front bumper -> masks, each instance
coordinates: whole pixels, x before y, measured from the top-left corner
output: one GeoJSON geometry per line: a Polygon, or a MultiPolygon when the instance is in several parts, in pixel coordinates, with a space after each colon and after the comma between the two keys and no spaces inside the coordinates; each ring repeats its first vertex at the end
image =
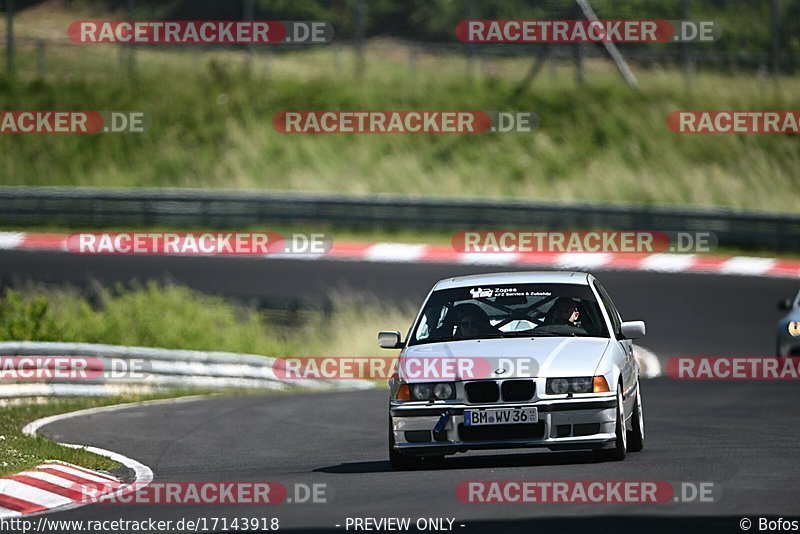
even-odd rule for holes
{"type": "Polygon", "coordinates": [[[552,450],[584,450],[610,448],[615,446],[616,398],[613,394],[608,396],[563,400],[510,403],[480,404],[443,403],[393,403],[390,407],[391,426],[396,450],[411,455],[449,454],[471,450],[528,448],[543,447],[552,450]],[[472,410],[502,408],[533,408],[538,409],[538,422],[533,424],[499,425],[465,427],[464,422],[464,409],[472,410]],[[450,414],[441,432],[435,432],[434,428],[444,413],[450,414]]]}

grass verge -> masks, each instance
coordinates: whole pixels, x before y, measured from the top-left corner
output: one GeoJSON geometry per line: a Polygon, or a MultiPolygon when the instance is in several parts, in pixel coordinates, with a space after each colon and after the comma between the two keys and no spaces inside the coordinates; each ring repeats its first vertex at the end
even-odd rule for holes
{"type": "Polygon", "coordinates": [[[193,394],[193,392],[171,392],[151,395],[131,395],[102,398],[49,399],[43,403],[27,403],[0,407],[0,476],[17,473],[34,467],[44,462],[54,460],[63,461],[91,469],[110,472],[120,468],[121,464],[99,455],[80,449],[65,447],[41,436],[32,437],[23,434],[22,429],[26,424],[44,417],[95,407],[193,394]]]}
{"type": "MultiPolygon", "coordinates": [[[[698,73],[689,83],[678,70],[635,67],[642,87],[637,92],[625,87],[608,61],[587,61],[586,85],[576,85],[570,65],[559,65],[519,91],[518,83],[530,65],[530,58],[487,58],[480,72],[468,77],[461,55],[420,54],[410,67],[411,52],[399,42],[371,42],[364,79],[354,79],[351,53],[330,47],[303,51],[257,54],[245,73],[246,56],[238,51],[137,50],[137,74],[131,79],[120,67],[117,47],[64,45],[48,48],[47,73],[37,76],[35,47],[20,44],[16,79],[0,78],[0,96],[6,109],[82,109],[143,111],[152,119],[152,127],[144,134],[79,136],[9,135],[0,138],[0,164],[8,185],[164,186],[347,192],[393,192],[419,196],[500,197],[520,199],[605,201],[730,206],[793,212],[800,203],[797,173],[800,155],[792,135],[677,135],[668,130],[664,119],[672,111],[686,109],[794,109],[800,88],[800,76],[786,77],[777,85],[762,77],[743,74],[698,73]],[[538,132],[525,134],[445,135],[286,135],[275,132],[271,121],[276,112],[294,109],[461,109],[536,112],[541,120],[538,132]]],[[[16,24],[20,37],[33,36],[44,26],[62,30],[76,15],[70,12],[47,14],[22,12],[16,24]]]]}

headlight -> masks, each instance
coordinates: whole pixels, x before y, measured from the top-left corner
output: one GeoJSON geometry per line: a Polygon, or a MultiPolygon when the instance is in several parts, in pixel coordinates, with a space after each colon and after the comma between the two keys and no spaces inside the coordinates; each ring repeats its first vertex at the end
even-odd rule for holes
{"type": "Polygon", "coordinates": [[[416,400],[425,400],[430,399],[432,394],[433,388],[432,384],[416,384],[412,386],[412,397],[416,400]]]}
{"type": "Polygon", "coordinates": [[[571,385],[573,392],[578,393],[587,393],[592,392],[593,386],[593,377],[579,377],[571,380],[571,385]]]}
{"type": "Polygon", "coordinates": [[[594,377],[587,377],[563,378],[557,378],[547,379],[546,384],[546,393],[551,394],[582,393],[592,393],[594,390],[594,377]]]}
{"type": "Polygon", "coordinates": [[[564,394],[568,392],[569,388],[569,383],[567,379],[561,378],[557,378],[555,379],[548,379],[546,388],[548,393],[553,394],[564,394]]]}
{"type": "Polygon", "coordinates": [[[451,398],[453,394],[453,388],[450,384],[446,383],[440,383],[435,385],[434,390],[434,396],[438,399],[442,400],[451,398]]]}
{"type": "Polygon", "coordinates": [[[446,400],[454,398],[455,389],[453,383],[425,383],[423,384],[415,384],[411,386],[411,394],[412,400],[446,400]]]}

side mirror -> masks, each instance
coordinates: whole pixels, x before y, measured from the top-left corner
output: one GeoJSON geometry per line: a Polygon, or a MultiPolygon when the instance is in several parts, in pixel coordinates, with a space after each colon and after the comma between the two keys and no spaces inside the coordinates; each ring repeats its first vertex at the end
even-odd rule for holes
{"type": "Polygon", "coordinates": [[[646,326],[644,321],[627,321],[621,323],[620,330],[623,337],[627,339],[637,339],[645,336],[646,332],[646,326]]]}
{"type": "Polygon", "coordinates": [[[399,331],[380,331],[378,334],[378,343],[379,347],[387,349],[393,349],[402,348],[404,345],[401,340],[401,335],[399,331]]]}
{"type": "Polygon", "coordinates": [[[791,309],[793,304],[792,300],[793,299],[787,298],[778,302],[778,309],[783,311],[791,309]]]}

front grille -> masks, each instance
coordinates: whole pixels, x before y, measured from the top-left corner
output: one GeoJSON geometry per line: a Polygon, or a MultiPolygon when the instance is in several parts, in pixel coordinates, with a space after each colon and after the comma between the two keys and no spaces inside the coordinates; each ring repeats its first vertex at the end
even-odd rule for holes
{"type": "Polygon", "coordinates": [[[535,391],[535,383],[531,380],[509,380],[503,382],[501,387],[503,400],[506,401],[526,401],[533,398],[535,391]]]}
{"type": "Polygon", "coordinates": [[[544,421],[533,424],[493,425],[481,426],[472,426],[468,427],[463,424],[459,424],[458,430],[461,441],[486,441],[539,438],[544,436],[545,428],[544,421]]]}
{"type": "Polygon", "coordinates": [[[472,403],[483,403],[496,402],[499,398],[499,391],[498,384],[493,381],[484,381],[480,382],[471,382],[465,384],[465,389],[468,401],[472,403]]]}

